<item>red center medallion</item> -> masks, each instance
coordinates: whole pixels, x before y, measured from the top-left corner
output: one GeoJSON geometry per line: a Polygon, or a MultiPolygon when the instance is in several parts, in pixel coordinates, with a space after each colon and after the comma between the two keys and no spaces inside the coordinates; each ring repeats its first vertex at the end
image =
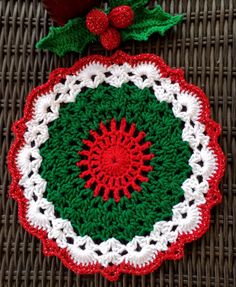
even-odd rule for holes
{"type": "Polygon", "coordinates": [[[112,197],[118,202],[123,194],[128,198],[132,197],[130,192],[134,191],[141,192],[141,183],[148,181],[147,173],[152,170],[152,166],[150,164],[150,160],[154,157],[149,151],[151,143],[145,141],[146,133],[137,131],[135,123],[128,125],[124,117],[119,124],[113,118],[110,123],[111,124],[105,126],[103,123],[100,123],[100,127],[98,131],[90,130],[91,139],[83,141],[84,145],[84,150],[79,152],[82,160],[76,164],[82,169],[80,176],[86,180],[85,188],[92,188],[94,191],[94,196],[102,195],[105,201],[112,197]]]}

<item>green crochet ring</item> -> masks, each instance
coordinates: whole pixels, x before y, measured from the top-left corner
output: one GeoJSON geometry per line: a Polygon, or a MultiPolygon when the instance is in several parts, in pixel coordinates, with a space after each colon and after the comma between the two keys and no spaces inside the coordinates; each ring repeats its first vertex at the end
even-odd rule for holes
{"type": "MultiPolygon", "coordinates": [[[[124,85],[119,89],[111,86],[100,85],[95,91],[90,89],[77,95],[76,103],[70,103],[60,109],[60,117],[52,123],[49,129],[49,138],[40,150],[42,158],[41,175],[47,182],[46,198],[55,205],[54,206],[60,217],[69,220],[76,231],[82,236],[88,235],[94,240],[103,241],[112,237],[128,242],[136,235],[143,236],[150,233],[155,222],[165,220],[172,215],[172,207],[178,203],[183,195],[181,185],[188,177],[191,169],[188,163],[191,154],[188,143],[182,140],[182,131],[180,119],[174,117],[171,107],[165,102],[160,103],[149,89],[141,90],[134,86],[124,85]],[[108,124],[108,130],[112,119],[119,123],[125,118],[128,126],[135,124],[137,132],[145,132],[145,142],[149,141],[152,143],[146,154],[153,155],[147,163],[145,170],[150,170],[150,165],[153,169],[148,172],[142,172],[142,176],[147,176],[148,181],[139,180],[135,187],[139,189],[141,184],[142,192],[129,188],[132,197],[122,196],[116,201],[111,192],[108,200],[104,200],[102,196],[94,196],[94,186],[86,188],[86,178],[80,178],[84,166],[79,167],[75,164],[82,159],[78,152],[86,148],[82,140],[90,139],[90,130],[99,131],[100,123],[108,124]]],[[[119,168],[125,165],[125,162],[119,162],[119,168]]],[[[104,168],[99,165],[97,174],[104,168]]],[[[104,190],[109,186],[109,182],[103,186],[104,190]]],[[[104,161],[103,165],[109,163],[104,161]]]]}

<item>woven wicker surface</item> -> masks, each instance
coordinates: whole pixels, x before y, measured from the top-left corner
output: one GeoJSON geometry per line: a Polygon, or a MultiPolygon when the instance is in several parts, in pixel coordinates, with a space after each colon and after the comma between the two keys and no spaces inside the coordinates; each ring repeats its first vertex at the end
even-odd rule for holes
{"type": "MultiPolygon", "coordinates": [[[[7,196],[10,179],[6,166],[6,155],[13,137],[10,129],[12,122],[21,117],[26,95],[34,87],[46,81],[50,71],[59,66],[71,66],[79,56],[75,54],[67,56],[61,59],[49,53],[37,51],[34,47],[37,40],[46,34],[51,23],[39,1],[19,0],[0,0],[0,71],[1,75],[0,98],[1,113],[0,118],[1,158],[0,175],[1,179],[0,220],[0,286],[44,286],[67,286],[98,287],[115,286],[123,287],[186,286],[236,286],[236,162],[236,35],[236,0],[211,0],[159,1],[164,9],[173,13],[185,13],[184,21],[164,37],[153,36],[148,43],[130,42],[122,46],[123,50],[131,54],[149,52],[161,55],[168,64],[173,67],[182,67],[185,71],[187,80],[201,87],[209,97],[212,109],[213,118],[222,124],[223,129],[220,142],[227,157],[227,171],[221,185],[223,200],[222,204],[213,209],[210,230],[199,240],[186,246],[184,259],[176,262],[165,262],[160,269],[152,274],[141,277],[121,275],[120,281],[113,283],[107,281],[99,275],[77,276],[65,268],[57,258],[46,258],[42,253],[42,246],[39,240],[26,233],[19,224],[17,217],[17,204],[7,196]]],[[[88,49],[85,54],[105,53],[99,44],[88,49]]]]}

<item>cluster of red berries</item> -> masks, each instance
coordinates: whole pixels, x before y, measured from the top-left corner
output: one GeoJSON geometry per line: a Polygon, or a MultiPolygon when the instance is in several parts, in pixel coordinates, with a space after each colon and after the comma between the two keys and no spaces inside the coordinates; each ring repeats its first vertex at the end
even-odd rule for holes
{"type": "Polygon", "coordinates": [[[134,16],[134,12],[130,6],[119,6],[113,9],[108,15],[104,12],[100,10],[96,9],[91,10],[87,15],[86,20],[86,25],[88,30],[92,33],[100,36],[101,43],[105,49],[110,50],[116,49],[120,45],[121,39],[121,35],[118,29],[123,29],[133,24],[134,16]]]}

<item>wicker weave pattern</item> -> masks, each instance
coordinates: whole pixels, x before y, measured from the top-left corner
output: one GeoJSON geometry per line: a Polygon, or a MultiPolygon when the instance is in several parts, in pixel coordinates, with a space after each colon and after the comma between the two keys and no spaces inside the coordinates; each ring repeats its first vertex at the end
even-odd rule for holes
{"type": "MultiPolygon", "coordinates": [[[[154,36],[147,42],[143,43],[133,42],[128,42],[121,47],[126,53],[135,54],[149,52],[162,56],[169,66],[184,68],[187,80],[201,87],[210,98],[213,118],[222,124],[223,129],[220,142],[227,157],[227,171],[221,185],[223,197],[223,203],[213,209],[211,226],[206,235],[196,242],[187,246],[184,259],[176,262],[167,262],[158,270],[154,273],[143,277],[122,276],[118,283],[111,283],[99,276],[77,276],[62,266],[57,258],[47,258],[42,255],[42,247],[38,240],[26,233],[19,224],[17,218],[17,205],[13,200],[9,199],[7,193],[10,180],[6,167],[6,155],[12,139],[12,135],[10,129],[12,122],[21,117],[25,98],[29,91],[34,87],[46,81],[50,71],[61,66],[65,67],[70,66],[78,59],[78,55],[68,55],[61,59],[49,53],[37,51],[34,47],[39,38],[46,34],[51,23],[40,2],[35,0],[0,0],[0,75],[1,79],[0,94],[0,128],[1,146],[0,191],[1,196],[0,203],[0,287],[27,286],[56,286],[106,287],[110,286],[123,287],[186,286],[236,286],[236,168],[236,56],[236,20],[236,0],[230,0],[194,0],[178,1],[164,0],[159,2],[166,11],[173,13],[186,13],[184,21],[164,37],[154,36]]],[[[106,53],[98,43],[90,48],[85,54],[106,53]]]]}

